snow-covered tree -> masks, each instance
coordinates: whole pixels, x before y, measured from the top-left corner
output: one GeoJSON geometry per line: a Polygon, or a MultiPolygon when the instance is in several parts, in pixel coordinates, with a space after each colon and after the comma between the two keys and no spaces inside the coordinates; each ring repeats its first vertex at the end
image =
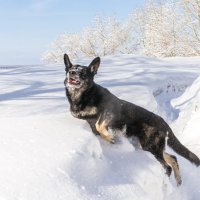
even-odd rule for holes
{"type": "Polygon", "coordinates": [[[132,20],[137,28],[134,30],[137,30],[136,35],[139,41],[140,49],[142,49],[142,53],[149,56],[163,57],[164,56],[174,56],[179,55],[181,46],[182,40],[181,42],[182,28],[183,20],[181,19],[179,9],[178,2],[174,1],[167,1],[159,3],[151,0],[147,2],[144,8],[133,11],[132,15],[132,20]]]}
{"type": "Polygon", "coordinates": [[[77,34],[63,34],[57,38],[50,46],[50,50],[45,52],[42,57],[42,61],[43,60],[47,62],[51,62],[62,63],[63,61],[63,56],[67,49],[67,53],[71,56],[70,57],[74,58],[78,57],[79,53],[80,40],[80,36],[77,34]]]}
{"type": "Polygon", "coordinates": [[[200,0],[147,0],[143,7],[133,10],[128,19],[122,22],[118,20],[115,16],[106,18],[100,17],[95,17],[92,27],[85,28],[78,34],[63,34],[50,45],[50,50],[44,53],[43,60],[52,62],[62,62],[63,56],[64,53],[68,53],[72,59],[84,56],[90,57],[110,55],[122,53],[132,53],[138,52],[148,56],[162,57],[181,56],[191,56],[200,55],[200,0]]]}
{"type": "Polygon", "coordinates": [[[64,53],[68,53],[71,58],[77,58],[83,56],[88,56],[86,57],[95,56],[100,56],[111,55],[117,53],[128,53],[130,50],[130,40],[132,29],[129,23],[122,23],[114,17],[105,18],[95,17],[93,25],[91,28],[86,28],[79,34],[64,34],[58,37],[59,38],[50,45],[50,50],[44,53],[42,59],[49,62],[49,61],[58,62],[62,62],[62,57],[64,53]]]}
{"type": "Polygon", "coordinates": [[[187,38],[187,45],[188,49],[187,54],[188,56],[193,55],[200,55],[200,1],[198,0],[182,0],[181,3],[182,8],[183,12],[184,24],[184,33],[187,38]]]}

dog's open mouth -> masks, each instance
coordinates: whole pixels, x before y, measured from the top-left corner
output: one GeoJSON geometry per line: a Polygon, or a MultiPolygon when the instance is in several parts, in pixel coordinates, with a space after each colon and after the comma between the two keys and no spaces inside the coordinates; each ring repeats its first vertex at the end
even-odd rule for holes
{"type": "Polygon", "coordinates": [[[69,84],[76,85],[80,85],[80,81],[76,80],[72,78],[69,78],[68,81],[69,84]]]}

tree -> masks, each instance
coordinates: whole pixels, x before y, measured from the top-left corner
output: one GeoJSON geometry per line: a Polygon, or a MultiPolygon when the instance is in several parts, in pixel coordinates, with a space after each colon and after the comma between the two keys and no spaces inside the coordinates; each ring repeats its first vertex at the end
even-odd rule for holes
{"type": "Polygon", "coordinates": [[[50,50],[44,53],[42,59],[48,62],[62,62],[62,57],[64,53],[68,53],[72,59],[77,58],[83,56],[91,57],[96,56],[101,56],[110,55],[118,53],[128,53],[130,50],[130,43],[131,29],[130,24],[126,23],[122,23],[114,17],[105,18],[95,17],[93,25],[91,28],[86,28],[79,34],[64,34],[58,37],[51,45],[50,50]]]}
{"type": "Polygon", "coordinates": [[[48,62],[62,63],[63,61],[63,56],[67,49],[68,54],[73,58],[77,58],[79,54],[80,36],[76,34],[63,34],[57,38],[50,46],[51,49],[50,50],[45,52],[42,57],[42,60],[48,62]]]}
{"type": "Polygon", "coordinates": [[[138,39],[139,44],[143,54],[150,56],[162,57],[166,57],[179,55],[180,51],[182,47],[182,43],[180,40],[182,32],[181,28],[183,23],[183,22],[179,13],[179,7],[177,1],[165,1],[159,3],[151,0],[146,3],[144,7],[137,10],[133,11],[132,16],[132,20],[136,27],[136,34],[135,34],[138,39]]]}
{"type": "Polygon", "coordinates": [[[200,1],[198,0],[182,0],[181,4],[183,12],[185,26],[182,28],[184,28],[184,32],[187,37],[187,42],[188,50],[189,50],[187,55],[200,55],[200,1]]]}
{"type": "Polygon", "coordinates": [[[62,62],[63,53],[68,53],[72,59],[84,56],[89,57],[110,55],[122,53],[131,54],[138,52],[148,56],[162,57],[181,56],[193,56],[200,55],[200,0],[147,0],[143,7],[133,10],[126,21],[122,22],[117,20],[115,16],[106,18],[96,17],[93,21],[92,27],[83,29],[83,31],[78,34],[63,34],[54,41],[50,47],[50,50],[43,55],[43,59],[47,61],[62,62]]]}

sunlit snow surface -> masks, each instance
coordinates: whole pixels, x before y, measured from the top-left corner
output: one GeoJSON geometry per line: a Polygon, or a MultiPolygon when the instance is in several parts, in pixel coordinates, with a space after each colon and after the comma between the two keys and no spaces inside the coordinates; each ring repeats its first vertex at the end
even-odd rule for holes
{"type": "MultiPolygon", "coordinates": [[[[66,99],[63,82],[65,75],[64,66],[54,65],[44,65],[42,66],[0,66],[0,162],[0,200],[112,200],[198,200],[200,196],[200,170],[181,157],[177,156],[183,181],[183,185],[177,189],[173,174],[169,180],[159,162],[149,153],[134,148],[126,139],[122,139],[118,144],[109,144],[94,136],[85,121],[73,118],[69,112],[69,105],[66,99]]],[[[200,157],[200,58],[182,58],[158,59],[128,55],[114,56],[102,57],[102,62],[95,80],[99,84],[107,88],[119,97],[144,107],[162,116],[170,125],[181,142],[200,157]]],[[[88,65],[92,59],[83,59],[74,63],[88,65]]]]}

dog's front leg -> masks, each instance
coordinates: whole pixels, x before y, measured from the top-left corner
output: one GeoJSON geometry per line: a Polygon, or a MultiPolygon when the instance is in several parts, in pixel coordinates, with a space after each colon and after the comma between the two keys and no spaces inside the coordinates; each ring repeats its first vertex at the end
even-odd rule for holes
{"type": "Polygon", "coordinates": [[[97,122],[95,124],[96,129],[102,138],[107,141],[111,143],[115,143],[114,136],[111,132],[108,131],[108,121],[104,120],[100,122],[100,120],[97,120],[97,122]]]}
{"type": "Polygon", "coordinates": [[[100,134],[97,130],[95,125],[96,121],[95,119],[88,119],[87,121],[89,124],[91,129],[95,136],[96,135],[100,135],[100,134]]]}

